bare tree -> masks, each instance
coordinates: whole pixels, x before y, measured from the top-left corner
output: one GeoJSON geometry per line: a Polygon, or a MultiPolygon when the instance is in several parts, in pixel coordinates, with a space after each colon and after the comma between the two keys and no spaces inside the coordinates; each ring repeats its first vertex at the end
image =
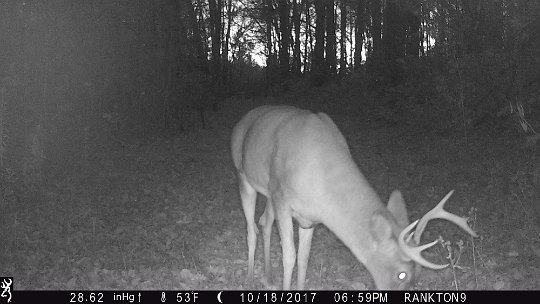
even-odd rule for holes
{"type": "Polygon", "coordinates": [[[212,75],[215,86],[219,86],[221,79],[221,56],[220,52],[221,48],[221,14],[222,0],[208,0],[209,5],[210,19],[210,23],[211,41],[212,45],[211,49],[212,53],[212,75]]]}
{"type": "Polygon", "coordinates": [[[301,74],[301,58],[300,47],[302,42],[300,39],[300,8],[298,2],[300,0],[293,0],[293,15],[292,15],[294,30],[294,41],[293,58],[292,69],[294,73],[298,75],[301,74]]]}
{"type": "Polygon", "coordinates": [[[287,79],[289,71],[289,39],[290,35],[289,24],[289,9],[288,0],[279,0],[279,10],[280,32],[281,42],[279,48],[279,56],[280,72],[281,82],[287,79]]]}
{"type": "Polygon", "coordinates": [[[371,53],[370,64],[372,67],[372,71],[379,71],[379,66],[382,62],[383,54],[383,49],[381,44],[382,30],[381,32],[382,16],[382,5],[381,0],[368,0],[370,5],[371,25],[370,29],[370,33],[372,40],[372,48],[371,53]]]}
{"type": "Polygon", "coordinates": [[[354,64],[354,69],[356,70],[360,68],[362,60],[362,54],[364,38],[365,26],[365,18],[366,0],[356,0],[356,8],[355,31],[354,64]]]}
{"type": "Polygon", "coordinates": [[[332,75],[336,75],[337,68],[336,51],[336,28],[335,15],[334,0],[325,0],[326,24],[326,65],[331,76],[332,75]]]}
{"type": "Polygon", "coordinates": [[[324,0],[314,0],[315,11],[316,15],[315,40],[315,44],[313,52],[313,64],[312,71],[314,75],[314,79],[316,84],[321,84],[325,81],[326,73],[326,69],[324,56],[325,46],[325,29],[326,31],[325,5],[324,0]]]}
{"type": "Polygon", "coordinates": [[[347,39],[347,8],[345,0],[340,0],[340,18],[341,16],[340,23],[340,70],[339,68],[340,75],[345,75],[347,70],[347,53],[346,49],[347,39]]]}

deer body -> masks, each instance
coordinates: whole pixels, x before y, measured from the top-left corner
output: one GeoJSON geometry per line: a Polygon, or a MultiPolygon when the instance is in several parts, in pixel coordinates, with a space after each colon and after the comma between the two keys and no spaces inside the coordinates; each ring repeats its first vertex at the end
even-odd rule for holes
{"type": "Polygon", "coordinates": [[[415,265],[411,258],[399,245],[398,236],[409,223],[406,208],[401,195],[397,190],[392,193],[388,206],[384,206],[380,199],[354,162],[345,139],[332,120],[324,113],[316,113],[287,106],[262,106],[251,111],[243,117],[233,130],[231,145],[232,156],[238,175],[241,200],[247,223],[248,259],[248,279],[253,281],[254,256],[258,231],[255,221],[255,206],[257,192],[267,197],[266,208],[258,223],[263,227],[265,262],[265,279],[269,285],[271,281],[270,250],[270,239],[273,222],[277,219],[283,254],[283,289],[289,289],[296,257],[298,259],[297,288],[303,290],[314,225],[321,223],[328,227],[351,251],[356,258],[368,268],[378,289],[405,289],[414,277],[415,265]],[[299,238],[298,255],[296,255],[293,233],[293,218],[299,223],[299,238]]]}

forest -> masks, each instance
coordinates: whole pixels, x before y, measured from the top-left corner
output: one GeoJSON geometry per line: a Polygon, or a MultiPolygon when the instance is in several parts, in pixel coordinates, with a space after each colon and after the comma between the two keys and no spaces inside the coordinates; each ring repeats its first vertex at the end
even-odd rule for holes
{"type": "MultiPolygon", "coordinates": [[[[416,284],[417,289],[456,290],[540,289],[540,1],[523,0],[47,0],[0,0],[0,276],[13,277],[15,290],[135,289],[201,290],[282,288],[282,252],[278,229],[274,229],[271,249],[274,286],[264,279],[263,244],[258,239],[253,282],[249,282],[247,231],[230,144],[233,128],[248,111],[260,105],[290,105],[329,115],[346,139],[355,163],[385,204],[395,188],[402,191],[411,220],[419,218],[451,190],[456,190],[445,208],[466,217],[479,236],[474,238],[447,222],[435,221],[426,228],[425,239],[441,241],[422,255],[428,260],[451,265],[443,270],[423,269],[416,284]]],[[[314,234],[306,279],[306,289],[366,290],[376,287],[369,272],[333,232],[320,224],[314,234]]],[[[264,203],[258,203],[257,214],[263,213],[264,203]]]]}

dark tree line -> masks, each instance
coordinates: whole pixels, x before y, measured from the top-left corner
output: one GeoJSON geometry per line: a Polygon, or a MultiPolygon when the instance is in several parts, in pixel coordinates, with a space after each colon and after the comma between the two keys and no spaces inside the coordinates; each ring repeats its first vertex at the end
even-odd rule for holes
{"type": "Polygon", "coordinates": [[[0,166],[6,167],[9,159],[39,160],[25,164],[28,169],[37,164],[42,156],[67,154],[84,160],[88,156],[89,142],[108,133],[113,137],[123,134],[145,137],[156,130],[174,131],[189,128],[195,124],[209,127],[208,110],[217,109],[224,98],[234,95],[254,95],[271,92],[274,87],[303,78],[317,85],[355,73],[368,76],[360,79],[396,86],[419,75],[431,75],[433,70],[448,71],[445,79],[456,80],[434,84],[449,100],[463,104],[463,99],[498,100],[492,104],[504,104],[510,98],[515,102],[535,100],[539,80],[537,55],[540,44],[539,2],[524,0],[252,0],[105,0],[83,1],[54,0],[50,1],[7,0],[0,3],[0,166]],[[424,63],[424,69],[410,70],[418,62],[424,63]]]}
{"type": "Polygon", "coordinates": [[[389,83],[394,84],[400,83],[403,78],[404,62],[426,57],[452,58],[479,54],[487,50],[506,51],[519,34],[520,29],[516,22],[532,26],[539,4],[521,0],[478,1],[474,0],[443,1],[431,0],[344,0],[340,1],[326,0],[304,0],[298,5],[299,0],[289,1],[280,0],[275,2],[267,1],[265,5],[269,8],[261,22],[267,25],[260,30],[265,32],[266,57],[267,71],[274,74],[266,78],[272,82],[281,82],[294,75],[311,74],[318,83],[336,75],[338,71],[343,75],[352,70],[365,69],[372,76],[383,78],[389,83]],[[276,49],[280,56],[275,56],[276,49]]]}

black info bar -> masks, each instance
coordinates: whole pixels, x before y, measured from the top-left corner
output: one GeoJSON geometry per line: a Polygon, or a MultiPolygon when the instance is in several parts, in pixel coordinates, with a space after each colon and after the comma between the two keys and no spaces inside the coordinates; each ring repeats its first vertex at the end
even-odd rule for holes
{"type": "Polygon", "coordinates": [[[352,303],[468,303],[503,302],[510,303],[514,302],[529,303],[533,299],[540,299],[540,291],[277,291],[273,290],[255,291],[231,291],[227,290],[201,291],[136,291],[132,290],[118,291],[90,291],[86,290],[72,291],[23,291],[5,290],[0,297],[0,303],[119,303],[214,303],[218,304],[267,303],[352,303]]]}

